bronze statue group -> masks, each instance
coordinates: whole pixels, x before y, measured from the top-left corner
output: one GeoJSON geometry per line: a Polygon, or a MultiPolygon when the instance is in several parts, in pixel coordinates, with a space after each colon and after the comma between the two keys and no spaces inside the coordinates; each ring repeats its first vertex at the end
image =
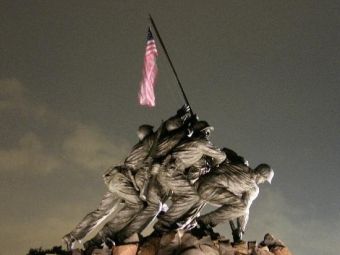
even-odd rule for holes
{"type": "Polygon", "coordinates": [[[103,177],[107,190],[98,208],[86,215],[80,223],[70,232],[63,239],[69,249],[73,248],[76,242],[81,242],[104,221],[107,221],[95,236],[84,244],[85,249],[99,248],[104,244],[124,244],[132,235],[141,233],[153,220],[157,220],[153,227],[154,231],[152,235],[160,236],[169,231],[182,229],[201,236],[214,234],[212,228],[219,224],[230,222],[235,243],[240,242],[248,220],[250,206],[259,193],[258,185],[266,181],[271,182],[274,172],[268,164],[261,164],[254,168],[250,168],[247,161],[232,150],[225,148],[220,149],[214,146],[209,139],[213,128],[205,121],[198,120],[197,116],[192,114],[190,107],[185,105],[175,115],[164,122],[155,132],[150,125],[141,125],[137,132],[139,142],[134,146],[122,165],[117,165],[110,167],[103,177]],[[199,214],[207,203],[217,208],[204,215],[199,214]],[[165,203],[171,199],[170,207],[165,203]],[[110,218],[113,213],[114,217],[110,218]]]}

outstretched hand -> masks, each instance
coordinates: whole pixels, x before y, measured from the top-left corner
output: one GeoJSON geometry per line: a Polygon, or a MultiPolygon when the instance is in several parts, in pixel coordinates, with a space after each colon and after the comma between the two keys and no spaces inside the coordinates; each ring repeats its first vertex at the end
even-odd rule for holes
{"type": "Polygon", "coordinates": [[[180,116],[186,115],[185,114],[190,112],[191,111],[191,107],[189,105],[185,104],[177,111],[177,114],[180,116]]]}

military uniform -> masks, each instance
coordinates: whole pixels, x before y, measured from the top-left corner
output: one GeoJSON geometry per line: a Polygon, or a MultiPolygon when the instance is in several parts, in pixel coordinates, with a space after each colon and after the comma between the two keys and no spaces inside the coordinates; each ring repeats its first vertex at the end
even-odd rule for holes
{"type": "Polygon", "coordinates": [[[254,170],[243,164],[234,165],[234,164],[223,163],[217,168],[213,170],[199,180],[198,192],[203,202],[206,202],[220,207],[213,211],[199,217],[197,221],[206,225],[213,227],[220,223],[224,223],[234,219],[239,218],[240,226],[241,230],[244,231],[248,220],[249,212],[249,208],[258,195],[259,189],[256,176],[257,176],[254,170]]]}
{"type": "MultiPolygon", "coordinates": [[[[163,202],[164,203],[168,197],[168,193],[164,193],[158,182],[155,180],[151,182],[147,191],[146,202],[146,207],[139,211],[135,216],[131,218],[131,221],[127,224],[123,228],[116,232],[114,236],[114,240],[121,242],[135,233],[141,233],[147,226],[162,210],[164,206],[163,202]]],[[[136,175],[136,179],[139,186],[145,182],[145,178],[146,174],[143,172],[148,169],[143,169],[136,175]]],[[[124,208],[123,211],[130,209],[128,208],[124,208]]]]}
{"type": "MultiPolygon", "coordinates": [[[[111,168],[103,175],[104,181],[109,191],[104,196],[98,208],[84,217],[82,221],[68,234],[64,238],[65,242],[81,241],[89,233],[107,218],[111,213],[119,208],[119,213],[114,219],[110,220],[88,244],[100,244],[105,236],[111,236],[118,231],[124,228],[145,206],[145,202],[140,199],[140,190],[142,186],[141,182],[143,181],[142,175],[139,175],[139,180],[140,186],[136,187],[136,176],[139,169],[147,169],[149,165],[147,161],[154,142],[157,142],[155,153],[154,158],[160,158],[165,156],[171,149],[177,145],[187,132],[185,127],[170,131],[165,130],[165,134],[160,136],[158,141],[157,133],[152,133],[135,145],[125,160],[123,166],[115,166],[111,168]],[[119,206],[123,203],[123,206],[119,206]]],[[[160,196],[153,195],[151,206],[155,211],[155,200],[158,200],[157,211],[160,203],[160,196]]],[[[174,122],[178,123],[182,116],[177,116],[177,118],[172,117],[164,124],[169,125],[174,122]]]]}
{"type": "MultiPolygon", "coordinates": [[[[108,223],[101,232],[106,232],[108,236],[114,237],[115,240],[122,241],[135,233],[140,233],[160,212],[170,190],[164,190],[160,185],[157,178],[159,165],[158,163],[154,163],[154,164],[142,167],[136,172],[135,177],[138,188],[142,190],[147,178],[152,179],[148,189],[147,190],[145,207],[136,213],[131,213],[135,216],[129,218],[129,222],[121,229],[114,228],[114,224],[108,223]],[[149,175],[148,172],[156,169],[156,172],[149,175]],[[115,233],[111,231],[115,229],[115,233]]],[[[187,130],[183,128],[179,128],[179,129],[168,132],[166,130],[164,136],[159,139],[155,152],[153,161],[160,161],[186,136],[187,130]]],[[[117,217],[117,222],[125,214],[129,215],[132,208],[124,207],[117,217]],[[125,212],[122,215],[121,212],[125,212]]],[[[134,160],[138,157],[137,153],[130,155],[127,161],[130,162],[134,160]]]]}
{"type": "MultiPolygon", "coordinates": [[[[120,220],[113,219],[109,222],[118,230],[122,228],[129,222],[125,222],[141,210],[143,209],[144,205],[143,201],[139,197],[139,192],[135,189],[130,177],[126,173],[124,166],[113,167],[104,177],[104,178],[109,190],[104,196],[98,208],[85,216],[82,220],[68,235],[72,236],[76,240],[80,241],[86,237],[86,235],[99,225],[105,220],[114,212],[121,209],[123,207],[127,207],[130,209],[123,214],[125,215],[120,214],[120,220]]],[[[101,243],[102,232],[99,239],[97,235],[97,242],[101,243]]]]}
{"type": "MultiPolygon", "coordinates": [[[[212,158],[212,164],[215,165],[219,164],[224,161],[226,157],[224,152],[212,145],[210,141],[203,137],[193,137],[188,139],[176,147],[170,155],[163,162],[160,173],[158,175],[158,180],[162,187],[166,191],[172,191],[172,204],[168,211],[158,217],[158,221],[154,227],[157,231],[165,231],[169,229],[178,228],[179,226],[175,223],[183,220],[183,216],[188,217],[193,216],[188,214],[192,206],[199,202],[200,198],[195,188],[193,187],[185,174],[185,170],[193,166],[205,156],[212,158]]],[[[195,214],[196,210],[191,212],[195,214]]]]}

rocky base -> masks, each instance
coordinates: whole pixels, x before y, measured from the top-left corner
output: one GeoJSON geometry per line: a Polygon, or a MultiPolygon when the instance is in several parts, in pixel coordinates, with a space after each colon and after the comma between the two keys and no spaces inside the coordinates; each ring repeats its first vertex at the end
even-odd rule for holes
{"type": "MultiPolygon", "coordinates": [[[[209,236],[205,236],[201,238],[196,237],[189,232],[184,232],[179,231],[167,233],[161,237],[148,237],[141,243],[134,243],[123,245],[115,246],[111,249],[97,249],[92,252],[92,255],[170,255],[174,254],[179,255],[257,255],[292,255],[292,254],[283,242],[269,234],[266,234],[263,241],[258,244],[254,241],[237,243],[238,244],[233,243],[229,240],[223,237],[220,237],[214,240],[209,236]]],[[[74,250],[72,255],[79,255],[83,253],[78,250],[74,250]]]]}

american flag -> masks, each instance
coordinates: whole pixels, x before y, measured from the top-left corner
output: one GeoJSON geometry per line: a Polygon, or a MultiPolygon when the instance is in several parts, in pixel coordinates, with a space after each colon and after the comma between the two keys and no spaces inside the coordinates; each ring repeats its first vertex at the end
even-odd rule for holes
{"type": "Polygon", "coordinates": [[[156,61],[158,54],[154,39],[149,26],[148,32],[146,49],[144,59],[144,63],[142,75],[142,79],[140,83],[140,90],[138,94],[139,102],[142,105],[153,107],[155,106],[155,95],[154,90],[156,83],[156,78],[158,71],[156,61]]]}

